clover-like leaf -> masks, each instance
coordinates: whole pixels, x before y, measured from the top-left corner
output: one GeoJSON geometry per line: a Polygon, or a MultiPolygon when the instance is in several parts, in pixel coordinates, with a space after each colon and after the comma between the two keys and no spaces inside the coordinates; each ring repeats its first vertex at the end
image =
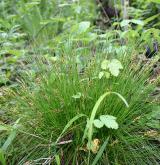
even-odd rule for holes
{"type": "Polygon", "coordinates": [[[100,118],[101,122],[104,123],[105,126],[109,128],[116,129],[118,129],[118,123],[116,121],[116,117],[109,115],[101,115],[100,118]]]}
{"type": "Polygon", "coordinates": [[[72,96],[72,98],[77,99],[81,98],[82,96],[82,95],[79,91],[77,94],[72,96]]]}
{"type": "Polygon", "coordinates": [[[100,80],[104,75],[104,72],[100,72],[98,77],[99,77],[100,80]]]}
{"type": "Polygon", "coordinates": [[[104,117],[109,118],[114,120],[118,119],[114,116],[110,115],[100,115],[102,116],[106,116],[104,117]]]}
{"type": "Polygon", "coordinates": [[[110,77],[110,73],[108,72],[104,72],[106,78],[108,79],[110,77]]]}
{"type": "Polygon", "coordinates": [[[104,126],[104,122],[103,124],[99,119],[95,119],[94,122],[94,126],[98,128],[102,128],[104,126]]]}
{"type": "Polygon", "coordinates": [[[110,63],[108,65],[109,71],[110,71],[112,75],[117,77],[119,75],[120,69],[123,69],[123,67],[120,61],[116,59],[112,59],[110,63]]]}
{"type": "Polygon", "coordinates": [[[103,60],[101,64],[101,69],[106,70],[108,67],[109,61],[107,60],[103,60]]]}

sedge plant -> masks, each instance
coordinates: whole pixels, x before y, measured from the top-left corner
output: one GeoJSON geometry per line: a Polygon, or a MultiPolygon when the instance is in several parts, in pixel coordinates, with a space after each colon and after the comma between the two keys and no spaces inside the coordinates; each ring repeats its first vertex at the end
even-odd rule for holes
{"type": "Polygon", "coordinates": [[[114,56],[110,57],[101,53],[103,48],[98,46],[94,53],[93,58],[93,49],[88,47],[78,52],[76,46],[69,50],[63,48],[61,56],[49,63],[50,69],[37,76],[34,83],[34,87],[25,84],[26,80],[21,81],[21,88],[13,94],[13,98],[16,102],[16,106],[18,113],[17,117],[20,125],[15,138],[5,153],[10,164],[38,163],[69,164],[110,164],[116,165],[141,164],[158,164],[160,155],[159,156],[158,147],[154,140],[153,136],[146,136],[146,132],[152,129],[146,124],[148,120],[145,116],[151,113],[157,103],[150,100],[150,96],[156,85],[149,82],[151,67],[154,60],[149,64],[140,64],[135,62],[133,53],[130,54],[130,51],[116,60],[114,56]],[[83,66],[77,59],[77,55],[81,57],[87,52],[83,66]],[[94,153],[91,147],[96,140],[96,151],[94,153]],[[109,127],[106,122],[109,122],[109,127]]]}

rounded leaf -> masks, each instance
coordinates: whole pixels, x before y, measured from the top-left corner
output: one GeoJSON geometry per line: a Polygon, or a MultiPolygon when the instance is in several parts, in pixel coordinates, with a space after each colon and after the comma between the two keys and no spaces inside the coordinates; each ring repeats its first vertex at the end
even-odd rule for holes
{"type": "Polygon", "coordinates": [[[109,115],[103,115],[101,116],[100,117],[101,122],[102,122],[106,127],[114,129],[118,129],[118,123],[116,121],[116,117],[109,115]]]}
{"type": "Polygon", "coordinates": [[[79,99],[83,96],[82,95],[79,91],[77,94],[72,96],[72,98],[77,99],[79,99]]]}
{"type": "Polygon", "coordinates": [[[99,77],[100,80],[104,75],[104,72],[100,72],[98,77],[99,77]]]}
{"type": "Polygon", "coordinates": [[[101,69],[106,70],[108,66],[109,62],[108,60],[103,60],[101,64],[101,69]]]}
{"type": "Polygon", "coordinates": [[[109,71],[110,71],[112,75],[117,77],[119,75],[120,69],[123,69],[123,67],[120,61],[116,59],[112,59],[110,63],[108,65],[109,71]]]}
{"type": "Polygon", "coordinates": [[[110,73],[108,72],[106,72],[104,73],[106,78],[108,79],[110,77],[110,73]]]}
{"type": "Polygon", "coordinates": [[[102,128],[104,125],[105,124],[100,121],[101,120],[95,119],[94,122],[94,126],[98,128],[102,128]]]}

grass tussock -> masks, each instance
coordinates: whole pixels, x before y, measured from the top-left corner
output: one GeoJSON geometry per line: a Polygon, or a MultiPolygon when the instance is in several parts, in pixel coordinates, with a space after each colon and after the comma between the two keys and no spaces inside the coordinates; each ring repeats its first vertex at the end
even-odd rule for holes
{"type": "MultiPolygon", "coordinates": [[[[58,58],[55,62],[51,64],[51,69],[40,75],[35,79],[35,88],[28,86],[23,82],[18,92],[14,94],[14,99],[16,103],[17,118],[20,118],[17,134],[13,144],[9,147],[8,156],[9,164],[23,164],[27,162],[33,163],[43,163],[48,161],[55,163],[60,159],[61,164],[83,164],[87,164],[89,154],[89,162],[92,163],[96,154],[92,153],[87,150],[87,140],[82,141],[86,125],[87,118],[89,118],[96,102],[102,94],[108,91],[117,92],[121,94],[129,104],[128,109],[119,98],[113,95],[107,96],[99,107],[96,116],[97,119],[101,115],[112,115],[116,117],[119,127],[117,130],[104,128],[100,129],[94,128],[93,139],[99,139],[99,146],[100,148],[109,136],[109,140],[98,162],[100,164],[126,165],[131,164],[139,164],[143,165],[150,164],[158,164],[160,156],[157,145],[151,136],[146,136],[146,132],[150,131],[150,127],[146,124],[148,120],[147,116],[153,111],[156,104],[150,97],[156,85],[149,82],[151,67],[152,64],[140,64],[135,63],[132,55],[121,56],[119,59],[123,65],[123,69],[117,78],[112,76],[108,79],[103,78],[99,80],[98,74],[101,70],[101,62],[108,57],[99,53],[94,52],[94,57],[91,56],[93,50],[87,51],[91,53],[85,56],[85,61],[83,67],[77,62],[77,55],[74,49],[65,54],[65,49],[62,56],[58,58]],[[81,114],[85,115],[71,123],[62,136],[58,139],[68,122],[76,116],[81,114]]],[[[83,52],[78,56],[83,56],[83,52]]]]}

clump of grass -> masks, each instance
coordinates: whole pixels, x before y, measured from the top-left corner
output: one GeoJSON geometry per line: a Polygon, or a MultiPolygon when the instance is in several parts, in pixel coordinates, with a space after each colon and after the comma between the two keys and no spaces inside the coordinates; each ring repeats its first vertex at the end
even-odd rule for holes
{"type": "MultiPolygon", "coordinates": [[[[155,84],[149,83],[150,71],[150,65],[141,66],[136,64],[132,61],[133,57],[130,55],[123,56],[119,59],[123,65],[123,69],[118,77],[112,77],[109,79],[103,79],[99,80],[97,77],[100,70],[101,61],[107,56],[100,56],[98,50],[94,57],[90,54],[85,59],[89,59],[83,71],[79,71],[79,67],[76,62],[76,50],[72,49],[66,55],[64,49],[64,55],[56,61],[54,63],[51,70],[38,76],[36,80],[36,88],[35,90],[23,84],[20,91],[14,95],[17,100],[17,107],[19,114],[20,121],[22,126],[19,128],[17,138],[10,148],[8,152],[10,164],[22,164],[28,161],[31,163],[50,161],[55,163],[58,157],[62,163],[68,164],[72,163],[87,164],[88,151],[86,146],[87,140],[82,143],[82,139],[85,129],[86,123],[86,119],[90,117],[93,107],[100,96],[107,91],[119,92],[127,101],[129,105],[128,109],[119,98],[113,95],[109,95],[102,103],[99,108],[96,115],[97,119],[101,114],[108,114],[117,117],[117,121],[119,124],[119,130],[113,130],[105,128],[98,130],[94,129],[93,139],[98,138],[101,146],[105,140],[110,136],[107,146],[98,162],[101,164],[111,164],[116,165],[127,164],[158,164],[159,158],[160,157],[157,146],[153,141],[152,136],[145,136],[145,134],[150,128],[146,125],[147,119],[145,116],[150,113],[155,105],[155,103],[150,101],[150,94],[154,91],[155,84]],[[72,121],[63,134],[61,134],[69,121],[72,121]],[[76,116],[78,117],[74,120],[72,120],[76,116]]],[[[94,160],[95,155],[91,153],[90,158],[90,162],[94,160]]],[[[84,51],[79,55],[83,55],[84,51]]]]}

